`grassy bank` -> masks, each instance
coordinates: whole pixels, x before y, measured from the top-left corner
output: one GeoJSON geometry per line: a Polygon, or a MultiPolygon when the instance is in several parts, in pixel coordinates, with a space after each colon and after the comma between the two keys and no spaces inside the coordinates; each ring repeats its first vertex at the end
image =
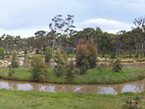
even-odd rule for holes
{"type": "Polygon", "coordinates": [[[135,98],[133,97],[139,96],[142,100],[143,101],[139,103],[139,106],[145,107],[145,103],[143,102],[145,99],[145,92],[132,94],[134,93],[128,93],[116,95],[104,95],[86,94],[79,94],[61,93],[51,93],[35,92],[27,91],[29,92],[21,91],[13,91],[1,89],[0,92],[0,108],[3,109],[122,109],[122,105],[124,104],[123,99],[129,98],[130,99],[135,98]]]}
{"type": "MultiPolygon", "coordinates": [[[[145,77],[145,69],[141,68],[123,68],[121,72],[113,72],[111,68],[104,68],[106,69],[102,69],[102,72],[97,70],[98,69],[89,69],[85,75],[76,75],[76,78],[71,82],[66,80],[65,77],[66,79],[65,75],[61,77],[56,77],[55,72],[54,74],[53,69],[48,69],[49,71],[49,77],[46,81],[46,82],[55,83],[65,83],[82,84],[110,84],[121,83],[134,81],[144,79],[145,77]]],[[[22,68],[14,69],[16,73],[11,77],[8,76],[8,69],[4,68],[0,70],[0,78],[3,79],[19,80],[26,81],[32,81],[31,76],[30,72],[29,74],[29,69],[26,68],[22,68]]]]}

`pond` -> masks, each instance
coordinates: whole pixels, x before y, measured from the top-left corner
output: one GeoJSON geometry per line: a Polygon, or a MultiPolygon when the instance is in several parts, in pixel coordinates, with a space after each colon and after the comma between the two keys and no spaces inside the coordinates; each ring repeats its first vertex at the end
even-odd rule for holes
{"type": "MultiPolygon", "coordinates": [[[[117,94],[127,92],[140,92],[145,91],[145,80],[141,80],[133,82],[125,83],[121,84],[105,85],[81,85],[63,84],[53,84],[45,83],[27,82],[15,81],[5,80],[1,80],[0,78],[0,89],[1,89],[16,90],[33,91],[49,92],[54,93],[60,92],[71,93],[81,93],[98,94],[117,94]]],[[[127,64],[129,65],[124,65],[125,68],[145,68],[145,64],[127,64]]],[[[22,67],[29,67],[29,65],[25,63],[22,67]]],[[[112,67],[110,66],[105,65],[102,67],[106,68],[107,67],[112,67]]]]}
{"type": "Polygon", "coordinates": [[[79,85],[57,84],[42,83],[28,82],[14,81],[4,80],[0,80],[0,89],[1,89],[16,90],[33,91],[48,92],[55,93],[59,92],[72,93],[81,93],[98,94],[114,94],[114,95],[119,93],[128,92],[140,92],[145,91],[145,80],[144,80],[133,82],[121,84],[105,85],[79,85]]]}

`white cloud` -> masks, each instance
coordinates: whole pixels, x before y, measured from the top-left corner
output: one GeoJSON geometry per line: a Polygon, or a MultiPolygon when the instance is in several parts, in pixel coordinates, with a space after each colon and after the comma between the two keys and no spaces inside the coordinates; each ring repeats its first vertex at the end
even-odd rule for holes
{"type": "Polygon", "coordinates": [[[120,22],[114,20],[110,20],[101,18],[91,18],[93,19],[86,20],[80,23],[76,24],[78,28],[82,28],[85,27],[83,28],[89,27],[96,28],[94,27],[99,27],[104,31],[112,32],[115,33],[121,30],[130,30],[131,29],[131,25],[126,23],[120,22]]]}

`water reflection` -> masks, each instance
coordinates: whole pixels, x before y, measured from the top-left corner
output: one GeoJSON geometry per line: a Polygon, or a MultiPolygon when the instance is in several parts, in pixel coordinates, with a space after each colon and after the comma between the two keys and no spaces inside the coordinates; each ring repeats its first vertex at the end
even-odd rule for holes
{"type": "Polygon", "coordinates": [[[145,80],[138,81],[136,82],[132,82],[124,84],[105,85],[75,85],[59,84],[54,84],[42,83],[26,82],[11,81],[5,80],[0,80],[0,89],[1,89],[5,88],[3,89],[16,90],[33,91],[49,92],[54,93],[60,92],[75,93],[84,93],[101,94],[115,94],[127,92],[140,92],[145,91],[145,80]]]}

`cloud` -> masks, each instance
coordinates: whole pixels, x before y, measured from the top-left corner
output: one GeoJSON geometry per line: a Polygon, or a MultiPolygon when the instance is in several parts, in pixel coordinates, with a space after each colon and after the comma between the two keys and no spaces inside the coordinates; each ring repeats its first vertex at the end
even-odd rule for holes
{"type": "Polygon", "coordinates": [[[84,28],[88,27],[97,28],[95,27],[100,27],[102,30],[115,33],[116,32],[117,32],[121,30],[130,30],[131,29],[131,25],[127,23],[120,22],[113,20],[106,19],[102,18],[91,18],[93,19],[89,19],[77,24],[76,24],[78,28],[81,28],[86,27],[84,28]]]}
{"type": "Polygon", "coordinates": [[[64,15],[71,14],[73,15],[78,13],[77,10],[80,10],[81,13],[83,9],[83,5],[81,5],[79,1],[75,0],[69,0],[71,1],[65,0],[27,0],[3,0],[1,1],[0,12],[0,28],[6,30],[25,29],[37,28],[37,26],[48,26],[51,21],[51,20],[55,15],[60,14],[64,15]]]}

